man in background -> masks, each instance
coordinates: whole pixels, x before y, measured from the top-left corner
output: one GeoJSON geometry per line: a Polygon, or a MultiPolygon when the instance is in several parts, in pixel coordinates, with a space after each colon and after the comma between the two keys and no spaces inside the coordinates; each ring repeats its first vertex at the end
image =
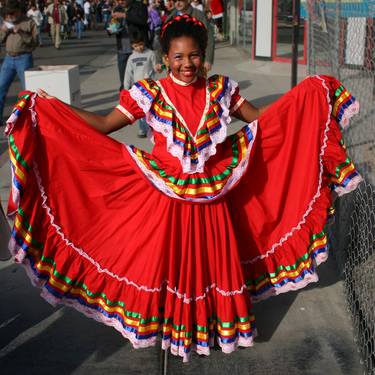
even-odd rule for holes
{"type": "Polygon", "coordinates": [[[51,38],[56,49],[60,49],[61,39],[61,25],[67,25],[67,14],[64,6],[60,4],[59,0],[54,0],[53,3],[48,6],[46,13],[48,17],[48,22],[50,25],[51,38]]]}
{"type": "Polygon", "coordinates": [[[0,121],[3,122],[3,114],[5,99],[11,84],[17,74],[20,80],[22,89],[25,89],[25,70],[33,67],[33,59],[32,52],[38,44],[37,26],[33,20],[27,17],[20,3],[15,0],[8,0],[5,12],[5,19],[0,30],[0,39],[1,43],[5,43],[5,48],[6,54],[0,70],[0,121]]]}

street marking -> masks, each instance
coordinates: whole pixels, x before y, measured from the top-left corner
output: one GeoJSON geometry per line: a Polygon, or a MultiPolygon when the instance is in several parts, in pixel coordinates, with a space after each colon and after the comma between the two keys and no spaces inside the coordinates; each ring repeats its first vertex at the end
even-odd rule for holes
{"type": "Polygon", "coordinates": [[[3,358],[35,337],[39,335],[50,326],[63,316],[63,307],[58,310],[45,319],[39,322],[35,325],[28,329],[24,331],[15,338],[8,344],[0,350],[0,358],[3,358]]]}

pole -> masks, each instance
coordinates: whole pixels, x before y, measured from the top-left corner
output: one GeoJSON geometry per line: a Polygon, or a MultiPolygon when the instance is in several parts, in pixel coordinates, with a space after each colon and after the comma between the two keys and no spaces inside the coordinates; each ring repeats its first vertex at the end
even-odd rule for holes
{"type": "Polygon", "coordinates": [[[291,87],[294,87],[297,83],[297,79],[298,57],[298,41],[299,37],[300,17],[300,0],[293,0],[293,8],[292,15],[293,19],[292,23],[293,27],[292,32],[292,62],[291,83],[291,87]]]}
{"type": "Polygon", "coordinates": [[[161,349],[160,356],[160,375],[167,375],[168,371],[168,349],[162,350],[164,349],[161,349]]]}

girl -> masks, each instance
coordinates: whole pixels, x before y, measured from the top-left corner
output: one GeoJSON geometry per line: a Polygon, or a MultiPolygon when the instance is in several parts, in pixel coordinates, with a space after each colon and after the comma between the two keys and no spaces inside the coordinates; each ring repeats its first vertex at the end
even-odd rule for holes
{"type": "Polygon", "coordinates": [[[137,347],[153,346],[160,331],[162,336],[162,347],[187,360],[193,347],[198,353],[208,355],[215,339],[225,353],[231,352],[238,346],[252,346],[256,331],[251,302],[317,282],[316,266],[327,258],[327,238],[324,230],[332,202],[331,191],[340,196],[354,189],[361,179],[345,153],[338,125],[347,125],[349,116],[359,110],[355,100],[335,79],[328,77],[308,78],[266,110],[256,108],[241,97],[236,83],[223,75],[206,79],[200,74],[204,62],[207,33],[201,22],[188,16],[178,16],[164,26],[161,37],[164,58],[169,70],[168,76],[159,81],[147,80],[137,82],[130,90],[121,92],[119,105],[107,117],[71,108],[41,91],[41,97],[25,92],[7,124],[13,173],[13,185],[8,211],[16,217],[10,248],[17,261],[24,264],[33,282],[42,288],[42,296],[53,304],[62,303],[70,305],[89,316],[118,330],[137,347]],[[152,130],[155,145],[151,154],[132,146],[124,145],[100,133],[109,133],[145,117],[152,130]],[[232,116],[249,123],[238,132],[226,137],[232,116]]]}

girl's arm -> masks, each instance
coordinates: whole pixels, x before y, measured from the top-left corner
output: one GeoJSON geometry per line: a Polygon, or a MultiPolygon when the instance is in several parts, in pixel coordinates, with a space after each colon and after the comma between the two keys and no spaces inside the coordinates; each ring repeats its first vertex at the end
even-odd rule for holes
{"type": "Polygon", "coordinates": [[[131,124],[131,120],[127,118],[124,114],[119,111],[115,109],[107,115],[100,115],[71,106],[70,107],[73,111],[90,125],[94,128],[102,133],[107,134],[115,131],[120,129],[125,126],[131,124]]]}
{"type": "Polygon", "coordinates": [[[270,105],[270,104],[265,106],[259,107],[260,108],[255,107],[246,100],[245,100],[241,106],[240,104],[240,107],[234,111],[232,115],[236,118],[245,122],[250,123],[257,119],[270,105]]]}
{"type": "MultiPolygon", "coordinates": [[[[115,109],[107,115],[100,115],[71,106],[69,106],[76,114],[84,120],[91,126],[100,132],[106,134],[113,132],[127,125],[131,124],[131,121],[126,115],[115,109]]],[[[39,96],[48,99],[57,99],[47,94],[44,90],[39,89],[38,92],[39,96]]]]}

